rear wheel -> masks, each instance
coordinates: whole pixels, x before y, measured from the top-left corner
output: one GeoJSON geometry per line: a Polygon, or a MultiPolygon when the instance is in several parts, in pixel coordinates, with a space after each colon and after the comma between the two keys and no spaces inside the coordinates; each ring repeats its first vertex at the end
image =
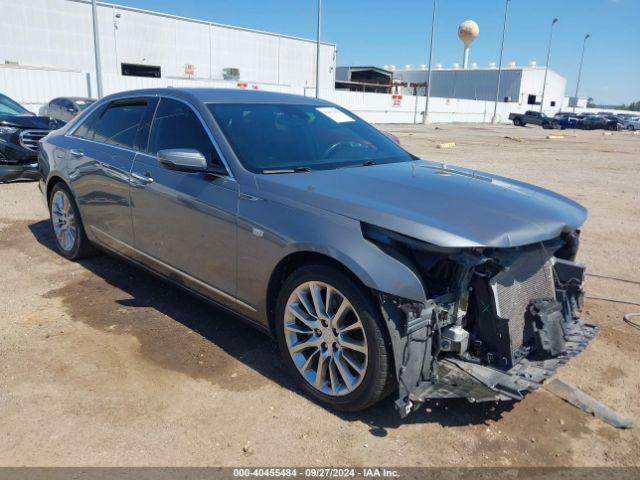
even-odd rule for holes
{"type": "Polygon", "coordinates": [[[521,119],[517,118],[513,120],[513,122],[515,126],[524,126],[524,125],[521,119]]]}
{"type": "Polygon", "coordinates": [[[628,128],[628,130],[633,131],[635,131],[635,126],[633,125],[629,125],[628,128]]]}
{"type": "Polygon", "coordinates": [[[74,260],[83,258],[89,256],[96,251],[86,236],[76,204],[70,191],[64,183],[59,182],[52,189],[49,203],[50,217],[56,243],[59,252],[68,259],[74,260]]]}
{"type": "Polygon", "coordinates": [[[371,294],[339,270],[323,265],[313,265],[295,270],[284,283],[279,295],[276,313],[276,336],[285,363],[290,373],[304,391],[318,402],[330,408],[345,411],[357,411],[367,408],[385,396],[391,389],[393,362],[380,311],[371,294]]]}

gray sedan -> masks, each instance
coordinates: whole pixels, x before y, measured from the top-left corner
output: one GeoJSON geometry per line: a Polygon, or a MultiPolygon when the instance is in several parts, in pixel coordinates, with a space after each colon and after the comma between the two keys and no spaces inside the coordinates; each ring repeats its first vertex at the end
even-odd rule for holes
{"type": "Polygon", "coordinates": [[[40,108],[39,113],[40,116],[47,116],[58,120],[65,123],[69,121],[93,103],[95,102],[95,99],[82,97],[60,97],[52,100],[40,108]]]}
{"type": "Polygon", "coordinates": [[[106,97],[42,141],[39,163],[41,189],[50,208],[51,222],[60,254],[74,260],[90,255],[98,248],[116,254],[237,315],[276,338],[286,366],[303,391],[320,404],[350,412],[366,408],[396,390],[396,407],[403,416],[427,399],[460,397],[475,401],[518,399],[541,384],[554,369],[584,348],[597,329],[580,318],[584,266],[575,262],[580,228],[587,216],[584,207],[555,193],[514,180],[418,159],[390,138],[345,109],[325,101],[300,96],[226,89],[160,89],[125,92],[106,97]]]}

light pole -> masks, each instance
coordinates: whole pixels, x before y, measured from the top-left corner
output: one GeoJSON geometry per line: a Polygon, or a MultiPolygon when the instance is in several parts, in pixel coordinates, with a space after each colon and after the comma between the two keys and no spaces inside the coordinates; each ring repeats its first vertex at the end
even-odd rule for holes
{"type": "Polygon", "coordinates": [[[423,117],[423,124],[428,123],[429,108],[430,92],[431,88],[432,70],[432,57],[434,40],[435,24],[436,14],[437,0],[433,0],[432,17],[431,31],[429,51],[428,70],[428,76],[427,83],[425,87],[426,92],[426,96],[425,111],[423,117]]]}
{"type": "Polygon", "coordinates": [[[507,23],[508,15],[509,0],[505,0],[505,4],[504,19],[499,61],[496,90],[495,98],[494,113],[492,119],[493,124],[497,123],[498,120],[497,115],[497,111],[499,98],[499,94],[501,79],[502,68],[503,54],[505,39],[507,23]]]}
{"type": "Polygon", "coordinates": [[[95,61],[96,73],[97,95],[98,98],[102,98],[103,94],[102,78],[101,63],[100,55],[99,36],[98,24],[97,9],[96,0],[92,0],[92,9],[93,27],[94,45],[95,61]]]}
{"type": "Polygon", "coordinates": [[[321,20],[322,0],[318,0],[317,11],[317,31],[316,54],[316,77],[315,81],[316,85],[316,98],[319,98],[319,81],[320,73],[319,75],[320,61],[320,46],[321,24],[321,20]]]}
{"type": "Polygon", "coordinates": [[[558,21],[558,18],[554,18],[552,22],[549,40],[547,56],[545,71],[544,79],[540,109],[540,113],[543,113],[544,104],[548,73],[551,50],[552,41],[553,33],[553,28],[558,21]]]}
{"type": "Polygon", "coordinates": [[[579,89],[581,78],[581,74],[582,70],[585,51],[586,41],[590,38],[590,34],[587,34],[584,38],[581,57],[579,68],[578,77],[577,81],[575,94],[574,99],[573,113],[575,113],[578,100],[579,89]]]}

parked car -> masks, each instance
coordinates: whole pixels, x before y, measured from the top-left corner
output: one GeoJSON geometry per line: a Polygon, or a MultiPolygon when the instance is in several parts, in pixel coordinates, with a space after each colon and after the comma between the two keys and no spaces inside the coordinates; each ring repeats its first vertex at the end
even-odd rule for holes
{"type": "Polygon", "coordinates": [[[578,122],[582,116],[578,114],[576,114],[565,112],[558,112],[554,117],[555,120],[562,130],[563,129],[572,128],[576,128],[578,122]]]}
{"type": "Polygon", "coordinates": [[[38,179],[37,158],[38,141],[51,131],[61,125],[57,121],[44,117],[36,116],[18,103],[5,95],[0,94],[0,183],[18,180],[34,180],[38,179]]]}
{"type": "Polygon", "coordinates": [[[625,125],[626,129],[631,131],[640,130],[640,117],[631,117],[627,119],[626,118],[625,125]]]}
{"type": "Polygon", "coordinates": [[[574,262],[586,210],[576,202],[550,191],[515,180],[419,159],[349,111],[324,100],[284,94],[223,89],[171,89],[129,91],[106,97],[42,141],[39,185],[49,206],[55,244],[63,257],[78,259],[91,254],[95,247],[113,252],[226,309],[275,337],[287,369],[305,392],[316,401],[337,410],[363,410],[394,390],[398,392],[396,406],[403,417],[428,398],[460,397],[475,401],[519,399],[587,345],[597,329],[580,318],[584,266],[574,262]]]}
{"type": "Polygon", "coordinates": [[[623,125],[620,122],[616,117],[608,117],[600,115],[589,115],[577,121],[577,128],[589,130],[599,129],[615,131],[624,129],[623,125]]]}
{"type": "Polygon", "coordinates": [[[66,123],[94,102],[95,102],[95,99],[83,97],[60,97],[52,100],[47,104],[41,107],[39,112],[40,116],[47,116],[61,121],[66,123]]]}
{"type": "Polygon", "coordinates": [[[546,129],[559,128],[557,121],[543,113],[535,111],[528,111],[523,114],[511,113],[508,118],[513,121],[513,124],[517,126],[524,126],[527,124],[532,124],[539,125],[546,129]]]}

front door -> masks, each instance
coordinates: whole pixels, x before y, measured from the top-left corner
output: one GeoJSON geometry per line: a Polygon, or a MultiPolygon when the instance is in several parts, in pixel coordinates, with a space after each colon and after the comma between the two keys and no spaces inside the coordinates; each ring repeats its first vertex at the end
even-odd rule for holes
{"type": "Polygon", "coordinates": [[[163,98],[158,106],[152,123],[146,152],[136,155],[131,174],[131,197],[136,249],[140,260],[172,279],[222,303],[234,306],[236,293],[236,219],[238,200],[237,182],[228,176],[216,176],[202,172],[190,173],[171,170],[161,167],[156,158],[157,151],[165,149],[191,148],[200,151],[210,164],[220,161],[206,128],[192,107],[181,101],[163,98]]]}

